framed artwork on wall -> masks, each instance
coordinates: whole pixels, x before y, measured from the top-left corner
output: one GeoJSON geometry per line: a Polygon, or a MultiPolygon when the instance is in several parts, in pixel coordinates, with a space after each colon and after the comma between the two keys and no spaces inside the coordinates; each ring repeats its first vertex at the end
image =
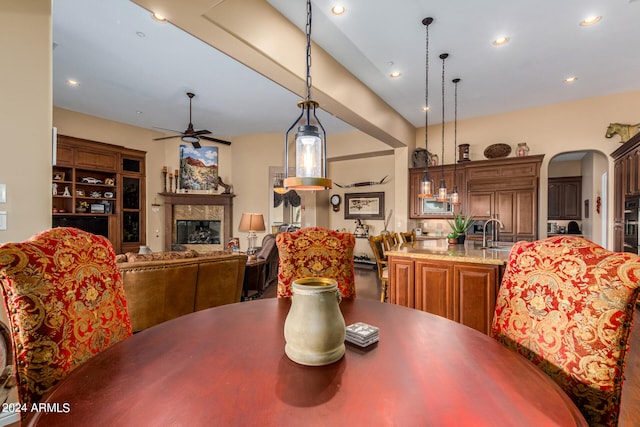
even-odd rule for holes
{"type": "Polygon", "coordinates": [[[188,190],[210,190],[217,188],[218,166],[218,147],[203,146],[199,149],[194,148],[190,145],[180,144],[180,158],[179,185],[181,189],[188,190]]]}
{"type": "Polygon", "coordinates": [[[368,193],[345,193],[345,210],[344,219],[369,219],[373,220],[377,219],[381,220],[385,220],[384,209],[384,192],[372,192],[368,193]]]}

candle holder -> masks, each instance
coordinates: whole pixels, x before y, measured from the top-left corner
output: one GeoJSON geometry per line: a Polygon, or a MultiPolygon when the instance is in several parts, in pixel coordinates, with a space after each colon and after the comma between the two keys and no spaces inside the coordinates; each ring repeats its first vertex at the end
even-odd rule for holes
{"type": "Polygon", "coordinates": [[[470,157],[469,150],[470,145],[468,144],[460,144],[459,146],[458,144],[459,153],[459,157],[458,162],[463,162],[470,161],[470,157]]]}
{"type": "Polygon", "coordinates": [[[167,191],[166,179],[167,177],[167,170],[165,169],[164,168],[162,172],[163,174],[163,192],[166,193],[167,191]]]}
{"type": "Polygon", "coordinates": [[[177,170],[176,169],[175,180],[175,192],[178,193],[178,190],[179,182],[177,170]]]}
{"type": "Polygon", "coordinates": [[[169,174],[169,187],[171,193],[173,186],[173,175],[171,174],[169,174]]]}

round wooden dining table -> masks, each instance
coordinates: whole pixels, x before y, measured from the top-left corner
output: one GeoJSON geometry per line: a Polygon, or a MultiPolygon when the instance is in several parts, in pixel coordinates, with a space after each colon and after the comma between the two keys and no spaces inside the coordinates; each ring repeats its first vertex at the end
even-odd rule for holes
{"type": "Polygon", "coordinates": [[[379,342],[363,349],[347,343],[345,356],[334,364],[318,367],[301,366],[285,356],[283,328],[291,300],[274,298],[222,306],[190,314],[147,329],[111,347],[75,370],[44,397],[42,409],[26,417],[29,426],[434,426],[579,426],[588,425],[575,405],[555,383],[534,365],[489,337],[470,328],[422,311],[364,299],[344,300],[340,304],[346,323],[364,322],[379,327],[379,342]]]}

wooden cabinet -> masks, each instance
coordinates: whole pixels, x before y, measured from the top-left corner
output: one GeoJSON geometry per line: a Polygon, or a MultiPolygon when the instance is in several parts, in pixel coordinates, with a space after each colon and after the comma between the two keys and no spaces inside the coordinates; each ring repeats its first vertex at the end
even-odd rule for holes
{"type": "Polygon", "coordinates": [[[502,270],[499,265],[456,262],[426,259],[414,259],[392,256],[390,260],[390,291],[389,302],[420,310],[444,317],[488,334],[490,329],[502,270]]]}
{"type": "Polygon", "coordinates": [[[613,208],[614,218],[614,251],[623,251],[624,235],[624,205],[626,197],[640,195],[640,132],[613,152],[611,156],[614,160],[614,204],[613,208]]]}
{"type": "MultiPolygon", "coordinates": [[[[424,172],[424,168],[409,168],[409,217],[413,219],[428,219],[451,218],[451,215],[445,216],[441,216],[430,214],[423,214],[422,209],[422,200],[418,197],[420,190],[420,185],[424,172]]],[[[453,191],[454,183],[454,173],[456,177],[455,182],[460,196],[460,200],[464,205],[465,191],[465,181],[464,168],[460,165],[444,165],[444,174],[445,184],[449,192],[453,191]]],[[[443,170],[442,166],[438,166],[429,168],[429,172],[434,182],[435,190],[439,187],[441,178],[443,175],[443,170]]]]}
{"type": "Polygon", "coordinates": [[[582,176],[566,177],[549,178],[548,183],[548,220],[578,220],[582,219],[582,211],[581,207],[582,199],[582,176]]]}
{"type": "Polygon", "coordinates": [[[56,153],[56,162],[52,171],[52,226],[71,226],[105,236],[111,241],[117,253],[129,251],[138,251],[140,246],[145,244],[145,152],[108,144],[59,135],[56,153]]]}
{"type": "Polygon", "coordinates": [[[479,220],[486,220],[492,218],[498,218],[503,224],[503,229],[498,228],[498,240],[505,241],[534,240],[538,238],[537,225],[539,171],[543,156],[541,155],[487,161],[473,162],[466,165],[467,209],[467,214],[479,220]]]}

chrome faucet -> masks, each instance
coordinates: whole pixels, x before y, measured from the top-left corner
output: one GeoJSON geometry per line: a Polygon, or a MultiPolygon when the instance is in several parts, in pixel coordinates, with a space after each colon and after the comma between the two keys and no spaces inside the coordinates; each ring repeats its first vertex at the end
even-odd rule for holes
{"type": "Polygon", "coordinates": [[[488,224],[491,222],[497,222],[502,230],[504,227],[503,223],[498,219],[496,218],[491,218],[484,223],[483,228],[483,234],[482,247],[485,248],[487,247],[486,229],[488,224]]]}

